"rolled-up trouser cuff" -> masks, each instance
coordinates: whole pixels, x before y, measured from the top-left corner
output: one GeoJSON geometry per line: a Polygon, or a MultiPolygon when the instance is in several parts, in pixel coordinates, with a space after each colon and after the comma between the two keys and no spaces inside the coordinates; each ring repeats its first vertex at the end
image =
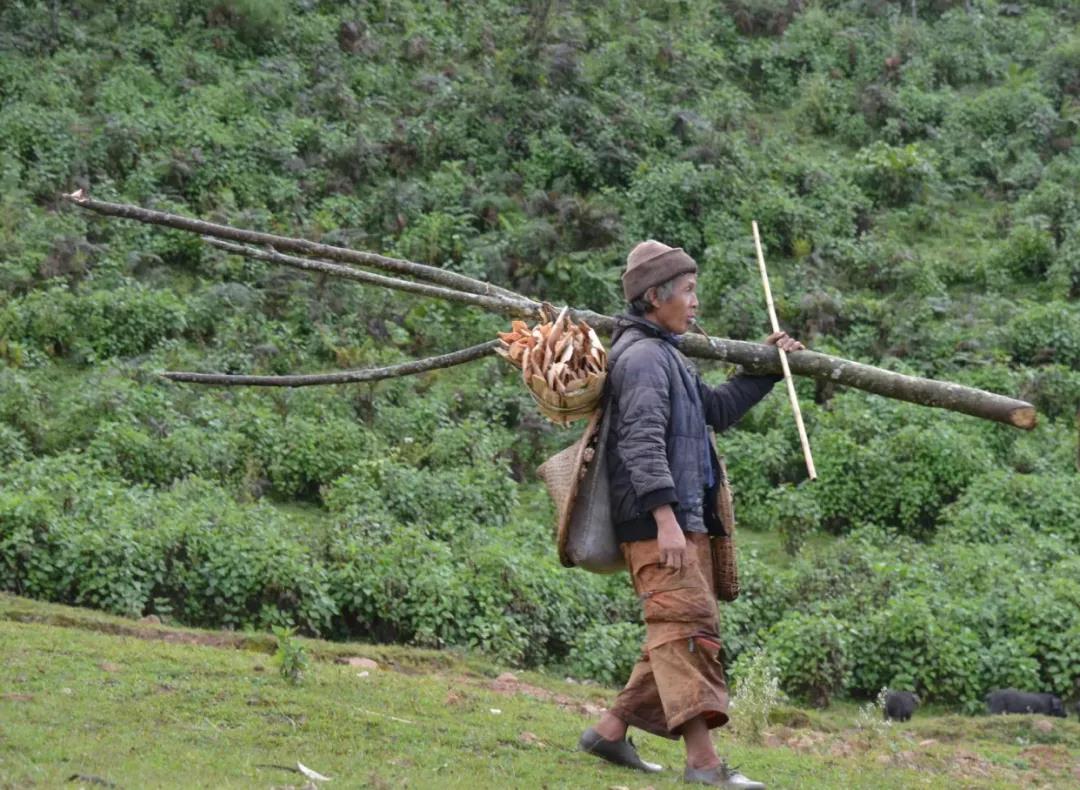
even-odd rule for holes
{"type": "Polygon", "coordinates": [[[722,665],[717,650],[695,638],[693,651],[688,639],[669,642],[654,648],[636,664],[625,688],[621,691],[610,712],[629,725],[662,737],[679,738],[684,723],[702,715],[709,729],[722,726],[730,720],[727,713],[729,699],[722,665]]]}

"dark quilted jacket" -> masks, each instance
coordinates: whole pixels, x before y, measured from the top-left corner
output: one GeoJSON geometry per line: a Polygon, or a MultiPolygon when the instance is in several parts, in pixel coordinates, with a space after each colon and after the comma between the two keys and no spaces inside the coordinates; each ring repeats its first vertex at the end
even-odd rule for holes
{"type": "Polygon", "coordinates": [[[607,408],[611,410],[611,427],[607,447],[612,513],[619,541],[654,539],[658,531],[650,510],[670,503],[681,526],[686,527],[688,512],[701,513],[710,532],[717,528],[711,504],[714,490],[706,491],[708,470],[704,458],[710,458],[715,470],[715,458],[708,437],[706,423],[719,432],[731,426],[769,392],[780,376],[738,376],[715,388],[707,385],[675,346],[677,339],[645,319],[624,314],[617,321],[608,366],[607,408]]]}

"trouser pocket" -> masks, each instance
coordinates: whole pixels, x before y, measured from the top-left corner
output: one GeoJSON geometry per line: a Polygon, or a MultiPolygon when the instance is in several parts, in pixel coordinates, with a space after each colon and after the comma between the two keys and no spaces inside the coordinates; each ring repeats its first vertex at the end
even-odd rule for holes
{"type": "Polygon", "coordinates": [[[708,623],[713,621],[716,615],[716,604],[708,590],[700,585],[687,582],[655,580],[654,584],[644,584],[639,596],[643,604],[644,619],[646,623],[673,622],[695,622],[708,623]]]}

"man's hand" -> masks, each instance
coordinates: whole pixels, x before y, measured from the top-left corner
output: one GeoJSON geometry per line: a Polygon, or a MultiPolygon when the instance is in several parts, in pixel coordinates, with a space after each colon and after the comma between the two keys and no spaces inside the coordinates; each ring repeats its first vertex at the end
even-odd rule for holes
{"type": "Polygon", "coordinates": [[[670,505],[663,505],[651,511],[659,528],[657,538],[661,565],[672,569],[679,570],[685,565],[686,553],[686,539],[670,505]]]}
{"type": "Polygon", "coordinates": [[[779,331],[771,334],[763,341],[767,345],[774,345],[786,352],[791,352],[805,350],[805,346],[800,342],[790,337],[785,331],[779,331]]]}

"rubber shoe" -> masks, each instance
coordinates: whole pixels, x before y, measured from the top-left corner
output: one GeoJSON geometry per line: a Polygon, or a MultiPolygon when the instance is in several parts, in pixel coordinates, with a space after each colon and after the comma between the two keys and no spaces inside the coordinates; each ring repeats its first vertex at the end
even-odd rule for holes
{"type": "Polygon", "coordinates": [[[608,740],[599,735],[594,728],[590,727],[584,732],[579,740],[579,749],[583,751],[597,756],[614,764],[650,773],[662,771],[662,766],[642,760],[632,742],[628,737],[617,741],[608,740]]]}
{"type": "Polygon", "coordinates": [[[686,765],[683,778],[685,782],[690,783],[701,784],[733,790],[765,790],[765,784],[750,779],[732,768],[722,761],[719,765],[708,769],[696,769],[686,765]]]}

